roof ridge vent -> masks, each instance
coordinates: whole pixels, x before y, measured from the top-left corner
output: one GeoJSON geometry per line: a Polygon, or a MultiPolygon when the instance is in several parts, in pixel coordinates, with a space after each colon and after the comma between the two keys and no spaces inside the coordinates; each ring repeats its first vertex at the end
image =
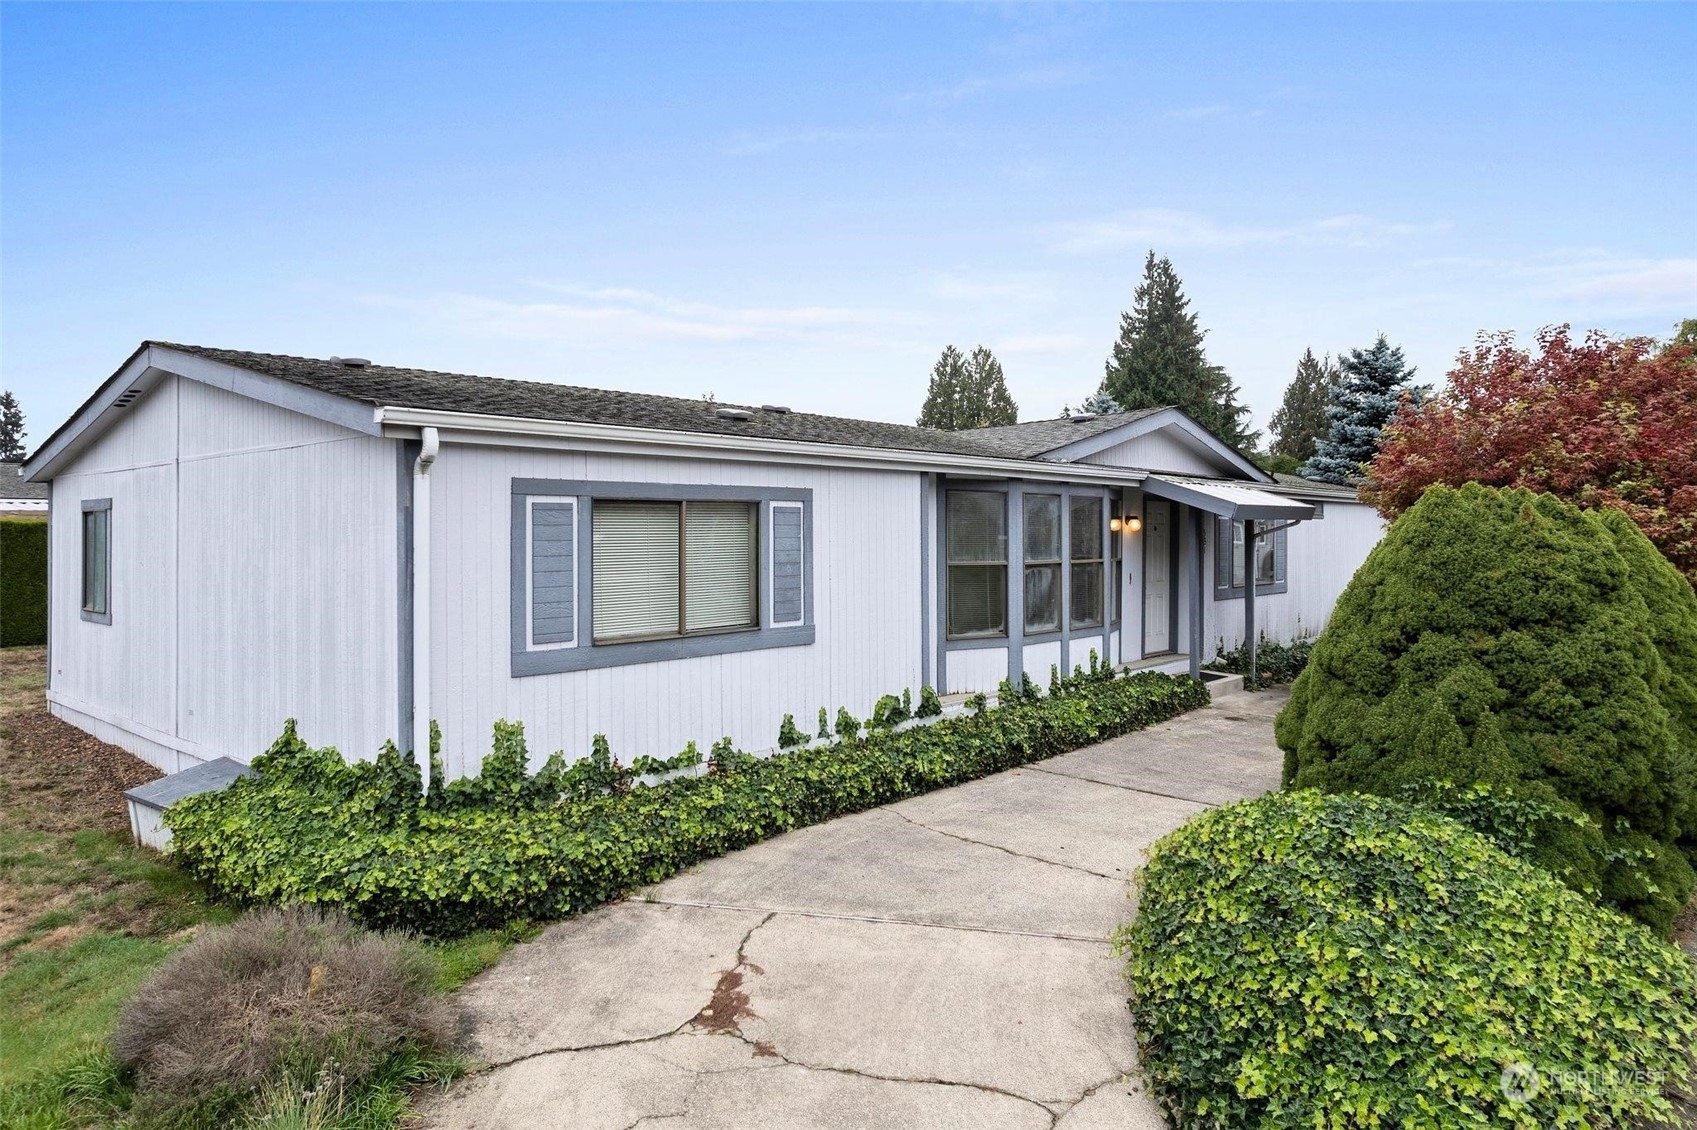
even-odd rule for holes
{"type": "Polygon", "coordinates": [[[367,368],[372,364],[368,358],[332,356],[329,361],[333,364],[348,368],[367,368]]]}
{"type": "Polygon", "coordinates": [[[1070,418],[1073,423],[1087,422],[1096,419],[1099,414],[1090,412],[1081,412],[1073,414],[1070,418]]]}
{"type": "Polygon", "coordinates": [[[761,411],[769,414],[780,415],[785,415],[790,414],[791,410],[788,406],[784,406],[765,404],[761,406],[761,411]]]}
{"type": "Polygon", "coordinates": [[[716,410],[715,414],[718,418],[733,421],[750,421],[753,417],[753,413],[745,409],[726,407],[721,407],[716,410]]]}

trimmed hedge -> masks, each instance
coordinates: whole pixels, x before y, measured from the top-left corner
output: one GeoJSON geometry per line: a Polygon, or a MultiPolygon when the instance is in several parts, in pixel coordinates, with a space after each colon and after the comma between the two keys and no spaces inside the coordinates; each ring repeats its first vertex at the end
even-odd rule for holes
{"type": "MultiPolygon", "coordinates": [[[[1119,678],[1107,668],[1061,680],[1058,694],[1045,698],[1019,696],[992,710],[901,730],[881,729],[761,759],[732,750],[728,739],[714,747],[707,776],[677,776],[652,786],[635,785],[598,736],[593,755],[570,764],[556,753],[536,775],[527,775],[522,726],[498,722],[494,746],[478,777],[443,785],[433,749],[432,783],[424,789],[417,764],[388,745],[375,761],[348,763],[333,749],[309,749],[290,723],[269,752],[254,761],[255,775],[171,806],[165,814],[179,863],[225,896],[243,903],[313,903],[340,906],[365,923],[450,934],[525,918],[553,918],[581,912],[704,860],[789,830],[1035,761],[1158,722],[1209,702],[1200,682],[1148,673],[1119,678]]],[[[678,758],[650,765],[688,764],[694,747],[678,758]]]]}
{"type": "Polygon", "coordinates": [[[1422,784],[1487,785],[1497,797],[1530,802],[1583,820],[1547,822],[1551,837],[1529,855],[1549,864],[1568,885],[1665,933],[1697,883],[1690,860],[1697,859],[1697,594],[1634,526],[1611,511],[1585,512],[1546,494],[1469,485],[1459,490],[1436,485],[1399,518],[1347,586],[1275,726],[1287,786],[1394,796],[1422,784]]]}
{"type": "Polygon", "coordinates": [[[1634,923],[1568,890],[1547,871],[1516,860],[1461,823],[1387,798],[1283,792],[1206,813],[1157,843],[1142,874],[1138,917],[1115,940],[1129,963],[1133,1013],[1151,1086],[1179,1127],[1562,1126],[1619,1127],[1676,1123],[1664,1090],[1688,1085],[1697,1018],[1697,969],[1686,955],[1634,923]],[[1505,1069],[1528,1066],[1541,1083],[1529,1101],[1515,1102],[1504,1089],[1505,1069]]]}
{"type": "Polygon", "coordinates": [[[0,646],[40,645],[47,640],[47,618],[48,522],[38,518],[0,518],[0,646]]]}

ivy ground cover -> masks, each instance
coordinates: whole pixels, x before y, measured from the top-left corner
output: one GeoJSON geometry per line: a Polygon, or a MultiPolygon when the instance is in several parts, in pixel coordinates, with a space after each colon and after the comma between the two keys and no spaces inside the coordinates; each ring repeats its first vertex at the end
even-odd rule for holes
{"type": "Polygon", "coordinates": [[[554,918],[581,912],[691,865],[789,830],[1036,761],[1150,725],[1207,703],[1208,691],[1196,681],[1150,673],[1122,676],[1107,669],[1056,680],[1049,695],[1011,694],[998,707],[909,729],[879,729],[758,759],[716,746],[710,773],[633,786],[598,739],[596,755],[568,765],[558,756],[530,775],[521,726],[498,723],[494,747],[478,778],[424,787],[419,766],[389,747],[375,761],[347,763],[335,750],[308,748],[290,726],[268,753],[253,762],[256,773],[225,790],[186,799],[167,811],[177,861],[224,896],[242,903],[313,903],[339,906],[366,923],[449,935],[517,920],[554,918]]]}

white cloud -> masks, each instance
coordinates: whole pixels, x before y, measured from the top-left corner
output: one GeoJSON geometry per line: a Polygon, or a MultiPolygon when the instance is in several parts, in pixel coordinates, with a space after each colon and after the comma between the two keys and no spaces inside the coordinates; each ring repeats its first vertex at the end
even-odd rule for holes
{"type": "Polygon", "coordinates": [[[362,298],[366,304],[403,310],[477,334],[515,339],[577,343],[626,343],[665,341],[701,343],[733,343],[775,339],[794,340],[911,322],[913,315],[897,310],[819,306],[771,307],[729,307],[672,298],[641,289],[534,284],[561,296],[561,301],[514,301],[460,293],[441,293],[423,296],[370,295],[362,298]]]}
{"type": "Polygon", "coordinates": [[[1366,215],[1346,214],[1278,226],[1260,226],[1224,223],[1198,213],[1166,208],[1136,208],[1097,218],[1048,225],[1043,231],[1056,251],[1083,254],[1105,253],[1148,247],[1191,247],[1222,248],[1274,244],[1323,244],[1365,246],[1381,244],[1390,240],[1446,231],[1451,225],[1446,221],[1419,223],[1383,221],[1366,215]]]}
{"type": "Polygon", "coordinates": [[[746,131],[736,134],[724,151],[728,156],[756,156],[795,146],[836,144],[864,140],[874,136],[870,131],[817,128],[806,129],[778,130],[761,133],[746,131]]]}
{"type": "Polygon", "coordinates": [[[940,298],[969,301],[993,300],[1006,302],[1029,303],[1051,302],[1057,297],[1058,280],[1054,272],[1042,271],[1016,272],[979,272],[957,271],[935,273],[929,276],[930,290],[940,298]]]}
{"type": "Polygon", "coordinates": [[[895,97],[898,102],[913,104],[940,105],[953,105],[984,95],[1077,85],[1088,81],[1088,74],[1082,67],[1060,65],[1054,66],[1027,67],[999,74],[980,75],[942,86],[902,93],[895,97]]]}
{"type": "Polygon", "coordinates": [[[1164,118],[1180,121],[1197,121],[1228,116],[1232,112],[1231,107],[1225,104],[1215,103],[1169,109],[1162,114],[1164,118]]]}
{"type": "Polygon", "coordinates": [[[1683,314],[1697,309],[1697,258],[1627,256],[1596,249],[1566,249],[1520,258],[1453,257],[1431,260],[1426,264],[1447,271],[1465,270],[1495,281],[1499,286],[1512,287],[1544,303],[1576,304],[1608,314],[1683,314]]]}
{"type": "Polygon", "coordinates": [[[1011,355],[1059,355],[1070,354],[1091,344],[1080,336],[1065,334],[1044,335],[1034,334],[1003,337],[996,342],[996,353],[1011,355]]]}

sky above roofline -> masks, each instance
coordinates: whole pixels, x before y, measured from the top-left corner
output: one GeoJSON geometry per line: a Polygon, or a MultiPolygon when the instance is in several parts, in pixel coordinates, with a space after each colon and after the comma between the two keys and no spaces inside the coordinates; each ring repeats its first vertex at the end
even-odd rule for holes
{"type": "Polygon", "coordinates": [[[1048,417],[1092,392],[1150,246],[1172,257],[1207,331],[1211,358],[1228,366],[1264,427],[1303,348],[1336,353],[1386,333],[1434,381],[1479,332],[1563,323],[1659,336],[1697,309],[1697,108],[1687,70],[1697,51],[1697,6],[1470,6],[783,7],[10,5],[0,6],[0,382],[23,401],[33,441],[46,436],[143,338],[170,339],[305,356],[356,355],[391,364],[793,407],[828,414],[911,423],[941,347],[987,344],[1001,357],[1024,419],[1048,417]]]}

